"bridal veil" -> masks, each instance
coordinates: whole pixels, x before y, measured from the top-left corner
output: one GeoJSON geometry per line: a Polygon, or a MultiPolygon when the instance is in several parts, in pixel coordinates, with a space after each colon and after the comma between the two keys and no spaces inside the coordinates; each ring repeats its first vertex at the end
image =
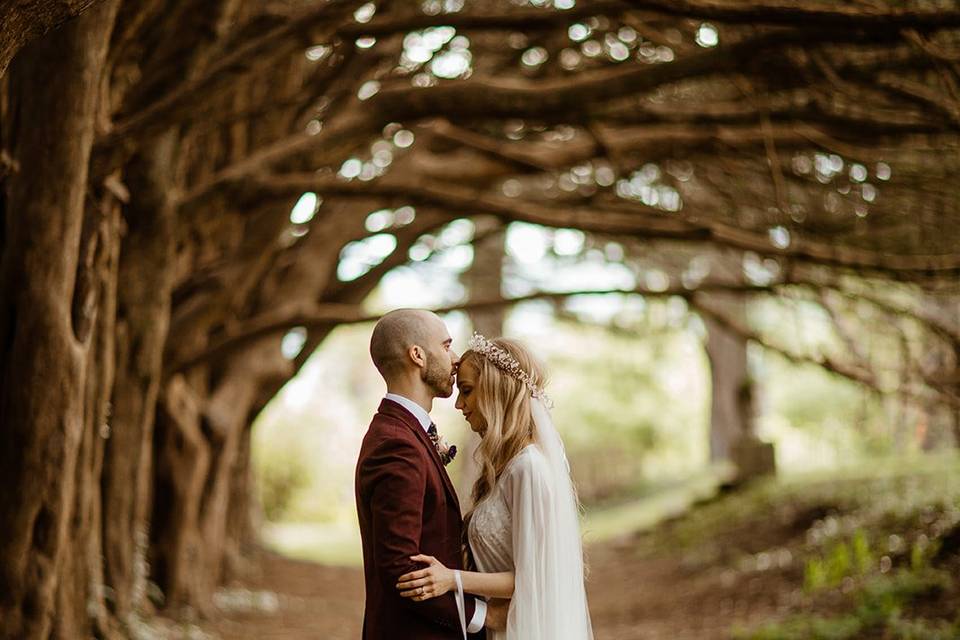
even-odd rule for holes
{"type": "Polygon", "coordinates": [[[588,640],[593,638],[585,591],[583,553],[580,533],[578,504],[563,443],[542,400],[534,398],[531,402],[536,442],[543,456],[531,456],[531,462],[521,473],[515,474],[504,490],[512,515],[513,554],[515,569],[515,588],[508,618],[506,637],[511,640],[588,640]]]}

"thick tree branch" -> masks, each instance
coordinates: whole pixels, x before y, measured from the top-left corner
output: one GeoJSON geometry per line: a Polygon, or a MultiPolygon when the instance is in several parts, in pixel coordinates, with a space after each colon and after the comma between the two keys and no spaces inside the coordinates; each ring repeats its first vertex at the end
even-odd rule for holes
{"type": "Polygon", "coordinates": [[[917,27],[937,29],[960,25],[960,7],[924,9],[892,6],[866,6],[860,3],[795,2],[788,0],[626,0],[633,8],[682,17],[709,19],[728,23],[786,25],[814,27],[836,27],[856,29],[917,27]]]}
{"type": "Polygon", "coordinates": [[[596,155],[599,150],[595,141],[582,135],[575,141],[558,144],[536,141],[512,141],[487,136],[453,124],[446,120],[440,120],[423,127],[439,138],[480,151],[524,168],[545,171],[565,169],[577,163],[588,160],[596,155]]]}
{"type": "Polygon", "coordinates": [[[799,30],[779,30],[661,64],[626,64],[580,73],[572,77],[532,81],[514,78],[499,80],[473,79],[449,81],[430,87],[411,87],[405,82],[387,86],[340,118],[325,123],[324,129],[315,135],[304,132],[296,133],[259,150],[219,172],[205,182],[195,186],[184,196],[184,201],[191,202],[232,180],[242,180],[312,151],[311,160],[319,165],[339,163],[349,152],[390,122],[401,121],[410,124],[420,119],[455,113],[461,118],[530,118],[562,123],[574,123],[587,120],[611,99],[647,92],[669,83],[741,68],[746,62],[767,51],[799,43],[883,41],[898,37],[896,30],[876,29],[867,34],[841,30],[822,29],[815,32],[799,30]]]}
{"type": "Polygon", "coordinates": [[[767,235],[714,221],[709,212],[668,213],[639,203],[627,202],[599,205],[595,202],[583,206],[544,204],[496,195],[466,186],[405,180],[401,183],[384,179],[369,183],[351,182],[335,179],[321,179],[309,174],[293,174],[284,176],[270,176],[246,183],[253,191],[274,196],[311,190],[336,195],[373,195],[441,207],[460,216],[481,213],[494,215],[506,221],[516,220],[553,227],[573,227],[596,232],[630,235],[637,238],[707,241],[720,245],[805,262],[897,275],[906,278],[923,278],[929,275],[949,276],[960,272],[960,254],[930,255],[893,255],[853,247],[823,243],[794,237],[787,246],[775,246],[767,235]]]}
{"type": "Polygon", "coordinates": [[[356,38],[362,36],[382,36],[424,29],[437,26],[452,26],[460,30],[522,30],[526,32],[543,28],[564,27],[577,20],[598,15],[614,15],[628,8],[621,0],[594,0],[580,3],[572,9],[560,11],[536,8],[521,8],[504,12],[489,12],[463,11],[452,13],[427,14],[418,12],[401,15],[378,15],[367,23],[352,23],[344,25],[337,31],[343,38],[356,38]]]}
{"type": "Polygon", "coordinates": [[[781,346],[774,344],[768,339],[698,297],[694,296],[690,303],[697,312],[707,315],[721,325],[745,339],[755,342],[769,349],[778,353],[793,363],[808,363],[815,364],[830,372],[859,383],[877,392],[882,392],[875,379],[872,372],[840,362],[821,354],[815,356],[800,354],[781,346]]]}
{"type": "MultiPolygon", "coordinates": [[[[381,315],[366,313],[360,302],[350,304],[336,303],[320,303],[310,312],[298,312],[284,318],[252,319],[241,332],[226,338],[187,360],[173,365],[170,370],[170,374],[181,372],[193,367],[225,356],[263,337],[278,334],[297,327],[302,327],[309,331],[342,324],[351,324],[376,321],[381,315]]],[[[651,297],[667,297],[678,296],[690,299],[694,292],[681,286],[662,290],[653,290],[641,288],[630,290],[592,290],[564,292],[539,292],[511,299],[497,298],[493,300],[474,300],[433,309],[438,315],[456,311],[475,311],[510,306],[518,303],[539,300],[563,300],[574,296],[597,295],[639,295],[651,297]]],[[[721,291],[745,294],[773,293],[774,287],[704,283],[698,291],[721,291]]]]}
{"type": "Polygon", "coordinates": [[[305,8],[287,22],[242,44],[214,64],[208,66],[200,75],[186,79],[183,83],[164,96],[152,102],[149,107],[115,124],[109,133],[97,143],[102,147],[109,147],[128,137],[141,134],[153,127],[162,127],[176,121],[179,115],[203,102],[217,87],[223,87],[266,57],[275,57],[294,50],[299,45],[296,36],[318,25],[327,24],[331,34],[335,28],[336,22],[362,4],[362,0],[330,0],[324,5],[305,8]]]}
{"type": "MultiPolygon", "coordinates": [[[[857,383],[872,391],[882,394],[891,392],[879,384],[874,374],[870,369],[837,360],[825,354],[805,355],[776,344],[718,309],[704,303],[702,298],[694,296],[690,299],[690,305],[698,312],[709,316],[717,322],[745,339],[759,344],[769,350],[777,353],[794,364],[814,364],[829,372],[857,383]]],[[[895,391],[902,396],[928,402],[932,396],[955,407],[960,407],[960,398],[935,386],[908,387],[903,385],[895,391]]]]}
{"type": "Polygon", "coordinates": [[[517,79],[452,81],[421,89],[398,86],[386,87],[370,100],[371,106],[400,120],[456,112],[460,117],[505,118],[555,118],[559,115],[567,122],[580,120],[595,112],[599,106],[613,99],[647,92],[668,83],[697,78],[716,73],[741,69],[745,63],[770,50],[783,49],[794,44],[882,42],[898,37],[897,30],[879,29],[867,35],[843,30],[824,29],[813,32],[805,30],[776,30],[711,49],[696,52],[668,63],[650,64],[623,64],[580,73],[571,77],[541,79],[535,82],[517,79]]]}
{"type": "Polygon", "coordinates": [[[20,0],[1,0],[0,5],[0,79],[4,76],[8,65],[19,49],[46,33],[50,30],[79,15],[100,0],[42,0],[30,2],[24,2],[20,0]]]}

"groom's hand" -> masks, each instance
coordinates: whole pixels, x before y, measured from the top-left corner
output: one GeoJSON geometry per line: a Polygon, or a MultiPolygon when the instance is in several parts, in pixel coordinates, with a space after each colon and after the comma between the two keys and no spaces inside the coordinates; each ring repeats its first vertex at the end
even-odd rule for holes
{"type": "Polygon", "coordinates": [[[415,601],[422,601],[440,596],[456,588],[456,584],[453,571],[447,568],[434,557],[420,554],[410,558],[414,561],[428,564],[427,568],[405,574],[400,577],[396,586],[402,597],[410,598],[415,601]]]}
{"type": "Polygon", "coordinates": [[[504,631],[506,630],[510,601],[509,599],[490,599],[488,602],[486,617],[484,625],[489,629],[496,631],[504,631]]]}

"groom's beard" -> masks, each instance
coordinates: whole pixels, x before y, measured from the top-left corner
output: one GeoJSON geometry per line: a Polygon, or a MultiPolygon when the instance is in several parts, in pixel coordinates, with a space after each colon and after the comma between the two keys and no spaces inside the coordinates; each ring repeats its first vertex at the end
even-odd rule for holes
{"type": "Polygon", "coordinates": [[[432,358],[428,358],[428,365],[425,369],[421,370],[421,379],[434,393],[436,397],[446,398],[451,396],[454,384],[452,370],[446,367],[438,360],[432,358]]]}

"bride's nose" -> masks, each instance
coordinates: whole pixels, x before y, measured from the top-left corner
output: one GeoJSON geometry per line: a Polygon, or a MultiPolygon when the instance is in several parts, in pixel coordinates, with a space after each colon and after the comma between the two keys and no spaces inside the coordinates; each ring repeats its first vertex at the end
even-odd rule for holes
{"type": "Polygon", "coordinates": [[[463,401],[462,394],[458,393],[457,398],[455,404],[455,408],[458,410],[463,411],[464,405],[463,401]]]}

